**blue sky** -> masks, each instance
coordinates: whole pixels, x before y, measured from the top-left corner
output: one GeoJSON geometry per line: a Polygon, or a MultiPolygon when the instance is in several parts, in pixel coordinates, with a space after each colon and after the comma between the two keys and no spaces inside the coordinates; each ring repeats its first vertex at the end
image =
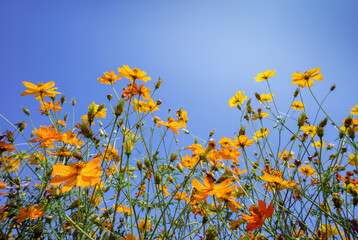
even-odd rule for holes
{"type": "MultiPolygon", "coordinates": [[[[188,128],[194,134],[205,138],[210,130],[216,129],[218,136],[232,136],[233,132],[238,130],[240,114],[234,109],[230,109],[227,101],[238,91],[245,91],[249,97],[254,97],[254,92],[267,93],[266,83],[255,83],[254,77],[260,72],[275,68],[278,74],[272,78],[271,83],[279,108],[287,109],[293,92],[296,87],[291,84],[291,74],[297,71],[303,72],[316,67],[322,68],[323,81],[315,83],[313,89],[319,98],[323,97],[334,82],[338,87],[325,103],[329,113],[337,120],[346,117],[352,107],[358,103],[356,73],[358,65],[357,28],[358,17],[356,11],[358,5],[357,1],[325,1],[2,1],[0,9],[0,27],[1,31],[0,46],[0,71],[2,88],[0,112],[14,123],[27,119],[21,110],[21,106],[27,106],[33,113],[35,126],[39,126],[42,121],[36,112],[40,104],[31,96],[19,97],[26,88],[20,82],[28,81],[33,83],[55,81],[59,91],[66,94],[68,107],[72,98],[77,98],[77,118],[86,113],[88,105],[93,101],[98,104],[107,102],[106,95],[112,92],[109,86],[98,84],[97,79],[106,71],[116,70],[124,65],[145,70],[154,81],[160,76],[163,80],[162,87],[156,96],[164,101],[159,116],[166,118],[166,108],[172,107],[174,111],[180,107],[188,111],[188,128]]],[[[10,127],[4,120],[0,119],[1,132],[10,127]]],[[[117,90],[122,89],[124,83],[119,83],[117,90]]]]}

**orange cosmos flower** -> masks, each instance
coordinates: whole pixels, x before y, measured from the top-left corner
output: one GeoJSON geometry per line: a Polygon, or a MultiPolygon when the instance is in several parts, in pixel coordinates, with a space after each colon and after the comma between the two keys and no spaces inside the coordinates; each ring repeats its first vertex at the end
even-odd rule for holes
{"type": "Polygon", "coordinates": [[[0,190],[4,190],[6,186],[6,182],[2,182],[2,180],[0,180],[0,190]]]}
{"type": "Polygon", "coordinates": [[[129,79],[132,81],[136,80],[137,79],[144,81],[145,83],[149,80],[151,80],[151,77],[145,76],[147,73],[137,68],[130,69],[128,65],[124,65],[122,68],[118,68],[118,72],[124,77],[129,79]]]}
{"type": "Polygon", "coordinates": [[[179,133],[178,129],[179,130],[181,126],[181,124],[177,122],[175,122],[173,118],[170,118],[168,122],[160,121],[156,122],[158,123],[158,128],[162,126],[160,125],[163,125],[172,130],[175,134],[179,134],[179,133]]]}
{"type": "Polygon", "coordinates": [[[51,145],[52,145],[53,142],[58,141],[62,141],[62,134],[58,132],[57,131],[53,126],[45,127],[47,126],[42,126],[38,129],[35,128],[35,132],[34,130],[35,135],[39,137],[40,138],[33,139],[29,141],[32,142],[37,142],[42,141],[42,147],[47,147],[51,145]]]}
{"type": "Polygon", "coordinates": [[[225,148],[224,147],[221,151],[220,149],[217,151],[218,153],[223,159],[228,160],[230,159],[235,162],[239,162],[238,161],[237,157],[241,156],[241,154],[238,150],[237,148],[234,148],[230,146],[231,147],[225,148]]]}
{"type": "Polygon", "coordinates": [[[206,198],[210,195],[214,195],[219,198],[223,197],[225,194],[231,191],[237,187],[233,186],[229,187],[229,186],[232,182],[228,179],[224,181],[219,185],[217,186],[215,183],[214,179],[211,177],[206,176],[203,178],[204,186],[196,179],[193,179],[192,182],[193,187],[199,191],[200,192],[193,197],[197,200],[202,200],[206,198]]]}
{"type": "Polygon", "coordinates": [[[305,176],[309,177],[316,174],[314,169],[311,168],[310,165],[307,164],[306,166],[303,166],[303,164],[299,170],[302,174],[303,176],[307,175],[305,176]]]}
{"type": "Polygon", "coordinates": [[[95,158],[89,162],[80,162],[72,163],[69,165],[65,165],[61,163],[57,163],[53,165],[53,169],[52,176],[58,175],[52,179],[49,184],[57,186],[63,183],[67,182],[62,188],[62,192],[67,192],[71,190],[74,186],[81,187],[93,186],[101,181],[100,175],[102,175],[100,164],[101,160],[99,158],[95,158]]]}
{"type": "Polygon", "coordinates": [[[187,116],[187,112],[182,110],[181,108],[180,110],[178,110],[175,116],[179,117],[178,118],[177,122],[181,124],[183,126],[181,127],[187,128],[186,124],[188,120],[187,116]]]}
{"type": "Polygon", "coordinates": [[[233,145],[238,148],[243,148],[247,146],[250,146],[254,144],[254,141],[251,139],[250,139],[244,135],[241,135],[233,141],[233,145]]]}
{"type": "Polygon", "coordinates": [[[296,184],[296,182],[292,180],[290,181],[284,181],[281,176],[282,173],[278,171],[275,171],[273,176],[269,175],[271,174],[264,173],[264,176],[260,176],[260,178],[264,181],[268,182],[271,185],[264,184],[265,187],[270,191],[276,190],[281,191],[285,189],[285,188],[289,188],[295,186],[296,184]]]}
{"type": "Polygon", "coordinates": [[[237,209],[241,209],[241,203],[235,201],[236,199],[236,197],[232,194],[231,190],[230,192],[227,192],[223,197],[219,198],[218,199],[219,202],[223,202],[227,203],[228,206],[230,210],[234,213],[238,213],[237,209]]]}
{"type": "Polygon", "coordinates": [[[69,150],[65,147],[63,147],[54,152],[52,152],[48,150],[47,151],[48,154],[56,156],[60,156],[67,157],[72,156],[72,152],[71,151],[67,151],[69,150]]]}
{"type": "Polygon", "coordinates": [[[37,86],[29,82],[23,81],[25,82],[22,82],[24,86],[28,88],[26,91],[19,96],[32,95],[36,94],[35,95],[35,99],[40,100],[44,99],[46,96],[51,97],[55,97],[57,93],[58,94],[62,94],[59,92],[53,91],[57,89],[58,88],[53,86],[56,84],[52,81],[44,84],[45,83],[38,83],[38,85],[37,86]]]}
{"type": "Polygon", "coordinates": [[[316,68],[305,72],[306,73],[293,73],[292,76],[293,79],[292,84],[298,84],[301,88],[314,86],[313,85],[314,83],[312,79],[314,79],[320,81],[323,79],[323,75],[318,73],[319,72],[323,69],[317,68],[316,68]]]}
{"type": "Polygon", "coordinates": [[[176,200],[180,201],[181,200],[189,201],[189,197],[188,199],[187,194],[186,192],[177,192],[173,199],[176,200]]]}
{"type": "Polygon", "coordinates": [[[247,229],[248,231],[252,231],[262,226],[266,218],[267,218],[271,217],[274,211],[274,209],[272,204],[271,202],[267,209],[266,206],[266,202],[259,200],[258,201],[258,207],[251,205],[249,209],[249,210],[252,215],[253,216],[242,215],[242,219],[243,219],[250,222],[251,223],[247,224],[247,229]]]}
{"type": "Polygon", "coordinates": [[[221,146],[222,147],[231,147],[233,144],[232,145],[230,136],[229,138],[227,138],[223,136],[222,136],[221,140],[218,142],[221,146]]]}
{"type": "Polygon", "coordinates": [[[0,141],[0,154],[6,151],[8,152],[12,152],[14,151],[13,144],[9,143],[11,144],[9,144],[4,141],[0,141]]]}
{"type": "Polygon", "coordinates": [[[121,79],[122,77],[120,75],[116,76],[112,70],[109,74],[109,72],[104,72],[104,75],[106,76],[96,79],[102,84],[114,84],[116,81],[121,79]]]}
{"type": "Polygon", "coordinates": [[[19,224],[20,223],[26,220],[28,217],[32,220],[36,219],[43,216],[44,214],[45,213],[41,211],[43,208],[44,207],[40,205],[36,207],[34,206],[30,206],[26,208],[21,207],[19,215],[14,217],[14,219],[18,219],[16,220],[19,224]]]}
{"type": "Polygon", "coordinates": [[[127,236],[125,238],[123,237],[120,238],[120,240],[137,240],[137,237],[136,236],[131,234],[127,234],[127,236]]]}
{"type": "Polygon", "coordinates": [[[77,134],[68,130],[61,136],[63,137],[62,141],[67,144],[69,144],[73,146],[80,146],[84,144],[84,142],[79,139],[77,139],[77,134]]]}
{"type": "Polygon", "coordinates": [[[41,114],[42,115],[46,113],[48,113],[49,110],[51,110],[55,112],[61,110],[62,110],[62,108],[60,105],[59,107],[60,101],[56,101],[54,105],[52,101],[47,101],[49,102],[41,102],[41,106],[39,110],[41,114]]]}

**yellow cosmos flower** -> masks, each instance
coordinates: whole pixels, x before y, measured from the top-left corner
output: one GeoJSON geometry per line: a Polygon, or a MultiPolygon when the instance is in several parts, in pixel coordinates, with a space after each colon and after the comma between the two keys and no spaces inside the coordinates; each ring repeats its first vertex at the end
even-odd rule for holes
{"type": "Polygon", "coordinates": [[[354,115],[358,115],[358,104],[356,104],[354,108],[351,108],[351,112],[350,113],[354,115]]]}
{"type": "Polygon", "coordinates": [[[303,164],[299,170],[302,174],[304,176],[310,177],[311,176],[316,174],[315,170],[310,167],[311,166],[307,164],[306,166],[303,166],[303,164]]]}
{"type": "Polygon", "coordinates": [[[349,155],[348,156],[349,160],[348,161],[349,164],[355,166],[357,166],[358,168],[358,154],[351,154],[349,155]]]}
{"type": "Polygon", "coordinates": [[[254,120],[260,119],[261,121],[261,119],[269,116],[269,113],[258,111],[258,114],[253,114],[252,116],[252,120],[256,121],[254,120]]]}
{"type": "Polygon", "coordinates": [[[319,148],[325,148],[326,144],[322,139],[322,144],[320,140],[317,141],[311,144],[312,147],[319,148]]]}
{"type": "Polygon", "coordinates": [[[307,134],[310,134],[312,138],[314,138],[316,134],[316,127],[309,124],[310,125],[301,126],[303,127],[299,128],[307,134]]]}
{"type": "Polygon", "coordinates": [[[38,85],[37,86],[29,82],[23,81],[25,82],[22,82],[24,86],[28,88],[26,91],[19,96],[31,95],[35,95],[35,99],[37,100],[41,100],[45,98],[46,96],[51,97],[55,97],[57,93],[58,94],[62,94],[59,92],[53,91],[57,89],[58,88],[53,86],[56,84],[52,81],[44,84],[45,83],[38,83],[38,85]]]}
{"type": "Polygon", "coordinates": [[[261,103],[267,102],[271,102],[274,100],[272,99],[274,95],[270,93],[268,94],[261,94],[260,96],[260,100],[257,101],[261,103]]]}
{"type": "Polygon", "coordinates": [[[258,74],[257,77],[253,78],[257,81],[255,82],[259,82],[264,81],[273,76],[276,75],[276,74],[275,70],[268,70],[266,71],[258,74]]]}
{"type": "Polygon", "coordinates": [[[133,81],[137,79],[141,80],[146,83],[149,80],[151,80],[151,77],[145,76],[147,73],[137,68],[130,69],[128,65],[124,65],[122,68],[118,68],[118,72],[124,77],[133,81]]]}
{"type": "Polygon", "coordinates": [[[141,219],[139,224],[138,225],[138,229],[140,233],[143,233],[145,231],[151,231],[152,229],[152,225],[150,219],[141,219]]]}
{"type": "Polygon", "coordinates": [[[122,77],[120,75],[116,76],[112,70],[109,74],[109,72],[104,72],[104,75],[106,76],[96,79],[102,84],[114,84],[116,81],[121,79],[122,77]]]}
{"type": "Polygon", "coordinates": [[[107,108],[102,108],[99,112],[98,109],[100,106],[101,105],[97,105],[93,102],[89,105],[88,109],[89,111],[93,111],[95,113],[95,117],[98,118],[106,118],[106,114],[107,108]]]}
{"type": "Polygon", "coordinates": [[[283,161],[288,161],[291,159],[289,158],[294,159],[294,157],[292,151],[288,152],[285,148],[282,153],[278,153],[279,158],[285,160],[283,161]]]}
{"type": "Polygon", "coordinates": [[[323,79],[323,75],[318,73],[319,72],[323,69],[317,68],[316,68],[305,72],[306,73],[296,73],[292,74],[292,78],[293,78],[292,84],[298,84],[301,88],[314,86],[313,85],[314,83],[312,79],[314,79],[320,81],[323,79]]]}
{"type": "Polygon", "coordinates": [[[331,226],[333,225],[327,224],[321,224],[322,229],[320,230],[323,236],[322,240],[323,239],[328,239],[332,237],[333,235],[337,235],[339,234],[344,235],[344,232],[340,231],[335,227],[331,226]]]}
{"type": "Polygon", "coordinates": [[[295,110],[304,110],[304,106],[306,106],[301,102],[297,100],[296,101],[292,103],[291,107],[295,110]]]}
{"type": "Polygon", "coordinates": [[[253,136],[253,139],[258,140],[267,136],[269,132],[269,129],[265,128],[266,129],[262,128],[261,127],[260,131],[256,131],[255,134],[255,136],[253,136]]]}
{"type": "Polygon", "coordinates": [[[243,103],[247,98],[247,96],[244,96],[244,93],[246,92],[242,92],[238,91],[228,102],[230,105],[230,107],[235,107],[240,104],[244,104],[243,103]]]}

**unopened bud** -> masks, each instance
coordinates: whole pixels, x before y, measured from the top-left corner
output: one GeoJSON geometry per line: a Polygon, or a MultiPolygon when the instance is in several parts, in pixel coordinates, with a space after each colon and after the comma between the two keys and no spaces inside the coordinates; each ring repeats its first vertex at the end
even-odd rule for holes
{"type": "Polygon", "coordinates": [[[156,105],[159,106],[162,104],[162,100],[158,99],[156,102],[156,105]]]}
{"type": "Polygon", "coordinates": [[[24,122],[19,122],[18,124],[14,124],[18,126],[20,132],[21,132],[26,128],[27,124],[24,122]]]}
{"type": "Polygon", "coordinates": [[[239,136],[244,135],[246,134],[246,130],[244,126],[241,126],[239,132],[239,136]]]}
{"type": "Polygon", "coordinates": [[[176,160],[177,160],[178,154],[176,153],[172,153],[170,157],[170,161],[173,162],[176,160]]]}
{"type": "Polygon", "coordinates": [[[294,93],[294,97],[295,99],[298,95],[300,91],[300,90],[301,89],[297,88],[294,93]]]}
{"type": "Polygon", "coordinates": [[[324,131],[323,126],[322,128],[319,124],[316,128],[316,134],[321,138],[322,138],[324,134],[324,131]]]}
{"type": "Polygon", "coordinates": [[[8,141],[12,143],[13,143],[15,139],[14,138],[14,133],[10,131],[6,130],[6,134],[5,135],[8,141]]]}
{"type": "Polygon", "coordinates": [[[183,173],[184,171],[183,167],[179,162],[177,165],[177,169],[181,172],[183,173]]]}
{"type": "Polygon", "coordinates": [[[336,86],[337,85],[333,84],[330,89],[330,91],[331,91],[335,90],[336,86]]]}
{"type": "Polygon", "coordinates": [[[306,113],[302,112],[304,113],[300,113],[302,114],[299,116],[297,125],[300,127],[303,126],[306,121],[307,117],[306,118],[306,113]]]}
{"type": "Polygon", "coordinates": [[[71,102],[71,103],[74,107],[76,104],[76,99],[73,98],[71,102]]]}
{"type": "Polygon", "coordinates": [[[77,159],[78,160],[82,160],[83,158],[82,152],[80,151],[76,151],[73,155],[73,157],[77,159]]]}
{"type": "Polygon", "coordinates": [[[176,168],[172,165],[169,165],[168,168],[172,171],[176,170],[174,169],[176,168]]]}
{"type": "Polygon", "coordinates": [[[169,175],[168,180],[170,183],[174,183],[174,179],[171,175],[170,177],[169,175]]]}
{"type": "Polygon", "coordinates": [[[215,132],[215,130],[211,130],[213,131],[210,131],[209,136],[209,138],[213,136],[215,132]]]}
{"type": "Polygon", "coordinates": [[[328,117],[327,117],[319,123],[319,126],[323,128],[324,127],[326,126],[328,119],[328,117]]]}
{"type": "Polygon", "coordinates": [[[154,178],[155,184],[160,184],[162,180],[162,177],[160,175],[156,174],[155,174],[154,178]]]}
{"type": "Polygon", "coordinates": [[[355,133],[353,128],[348,128],[348,135],[353,141],[355,137],[355,133]]]}
{"type": "Polygon", "coordinates": [[[105,106],[105,104],[100,104],[102,105],[99,105],[97,109],[97,113],[103,110],[105,106]]]}
{"type": "Polygon", "coordinates": [[[256,91],[255,96],[258,101],[261,101],[261,97],[260,96],[256,91]]]}
{"type": "Polygon", "coordinates": [[[113,97],[110,93],[109,95],[108,93],[107,98],[110,102],[111,101],[113,97]]]}
{"type": "Polygon", "coordinates": [[[344,126],[346,127],[350,127],[351,126],[353,121],[352,116],[348,116],[344,121],[344,126]]]}
{"type": "Polygon", "coordinates": [[[87,123],[83,122],[84,123],[78,123],[79,129],[80,129],[80,133],[87,138],[91,138],[93,137],[93,133],[91,128],[87,123]]]}
{"type": "Polygon", "coordinates": [[[23,106],[22,105],[22,109],[25,114],[29,116],[30,116],[30,111],[26,108],[23,106]]]}
{"type": "Polygon", "coordinates": [[[143,168],[143,163],[139,160],[136,161],[137,167],[139,170],[140,172],[143,168]]]}
{"type": "Polygon", "coordinates": [[[161,88],[160,87],[162,83],[162,79],[159,77],[158,81],[155,83],[155,89],[161,88]]]}
{"type": "Polygon", "coordinates": [[[64,117],[64,121],[67,121],[68,117],[68,114],[65,114],[64,117]]]}
{"type": "Polygon", "coordinates": [[[65,103],[65,99],[66,99],[65,95],[62,95],[60,99],[61,104],[64,104],[65,103]]]}
{"type": "Polygon", "coordinates": [[[121,99],[115,107],[114,110],[115,114],[117,117],[121,115],[124,111],[124,105],[125,103],[123,99],[121,99]]]}
{"type": "Polygon", "coordinates": [[[135,143],[130,137],[123,143],[124,151],[125,149],[125,154],[129,156],[130,154],[131,156],[132,150],[134,147],[135,143]]]}

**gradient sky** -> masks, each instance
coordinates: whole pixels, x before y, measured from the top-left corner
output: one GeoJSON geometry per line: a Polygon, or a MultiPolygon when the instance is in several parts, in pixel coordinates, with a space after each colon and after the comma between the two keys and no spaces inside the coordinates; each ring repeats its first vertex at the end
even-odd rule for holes
{"type": "MultiPolygon", "coordinates": [[[[335,120],[343,119],[358,102],[357,91],[358,48],[357,41],[358,28],[357,1],[336,1],[330,0],[312,1],[140,1],[23,1],[1,1],[0,14],[0,74],[1,78],[0,113],[14,123],[27,119],[21,110],[21,106],[27,106],[33,114],[35,126],[50,123],[40,119],[38,112],[39,104],[32,96],[19,97],[26,90],[21,81],[28,81],[33,83],[55,81],[59,91],[66,94],[68,107],[72,98],[77,98],[77,119],[87,113],[87,107],[93,100],[98,104],[107,103],[106,95],[113,92],[109,86],[99,84],[96,79],[106,72],[127,65],[145,70],[155,81],[160,76],[163,80],[163,85],[154,99],[160,99],[164,102],[158,115],[165,118],[166,108],[172,107],[175,112],[180,106],[189,113],[188,129],[194,134],[206,138],[210,130],[215,129],[218,135],[232,136],[239,126],[239,112],[229,108],[228,101],[237,91],[243,91],[252,98],[255,92],[268,93],[265,83],[256,83],[254,78],[258,73],[276,68],[277,75],[270,79],[277,103],[285,111],[288,107],[295,87],[291,83],[291,74],[297,71],[303,72],[316,67],[322,68],[323,82],[315,82],[313,90],[320,99],[326,94],[332,84],[336,84],[337,88],[324,104],[335,120]]],[[[0,119],[0,132],[10,127],[4,120],[0,119]]],[[[123,88],[123,83],[117,82],[117,89],[123,88]]]]}

